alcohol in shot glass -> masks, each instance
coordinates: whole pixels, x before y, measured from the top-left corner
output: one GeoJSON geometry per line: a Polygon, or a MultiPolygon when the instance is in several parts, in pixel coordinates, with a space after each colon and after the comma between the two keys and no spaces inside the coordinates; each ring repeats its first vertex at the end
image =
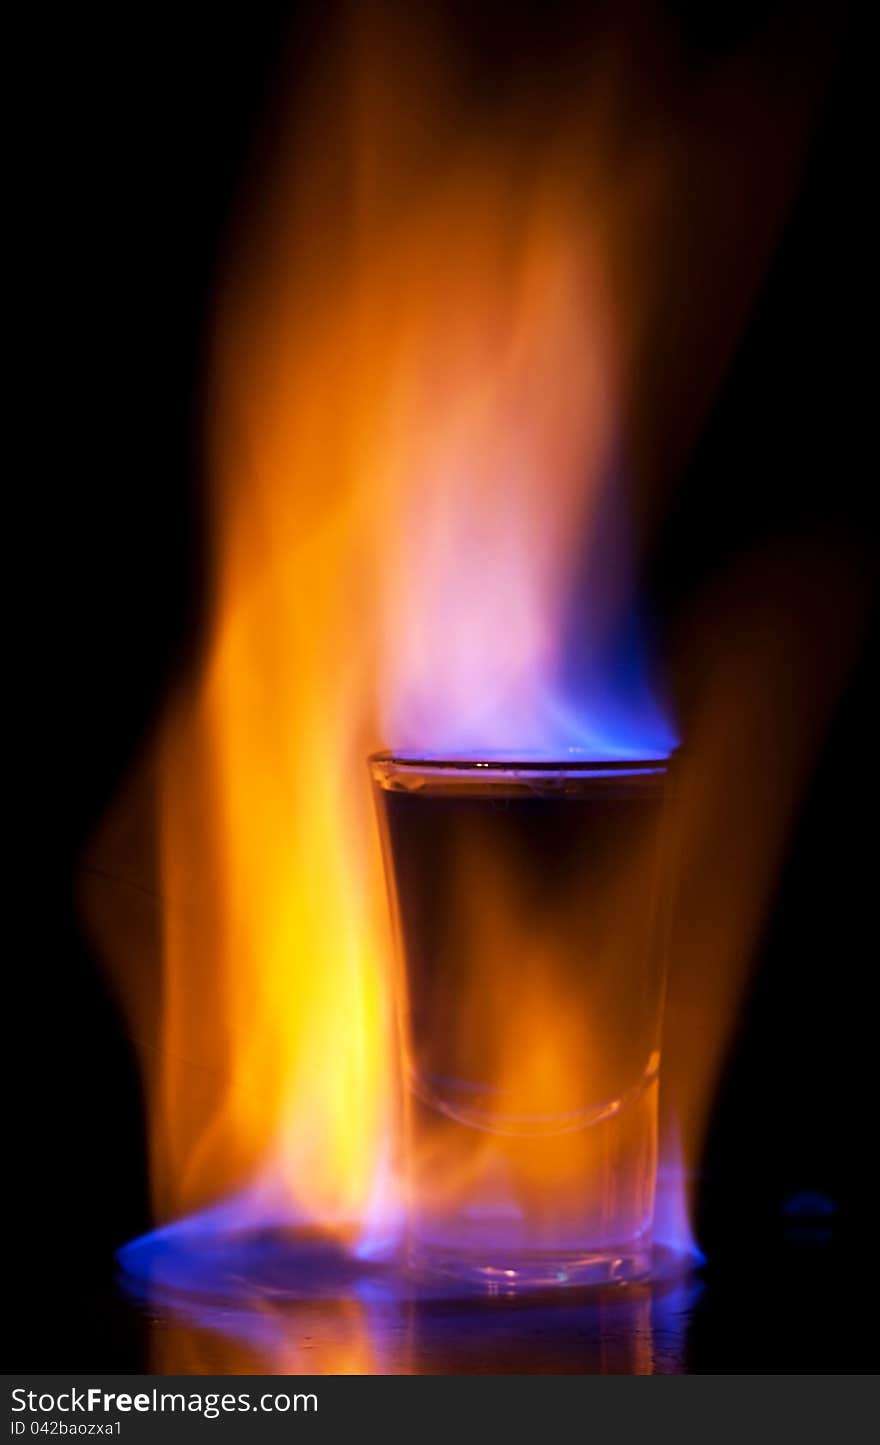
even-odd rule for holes
{"type": "Polygon", "coordinates": [[[605,1283],[643,1278],[649,1273],[657,1156],[657,1107],[664,980],[661,918],[661,825],[667,770],[665,761],[630,762],[416,759],[381,753],[370,759],[397,943],[397,1000],[404,1092],[408,1261],[414,1273],[503,1288],[605,1283]]]}

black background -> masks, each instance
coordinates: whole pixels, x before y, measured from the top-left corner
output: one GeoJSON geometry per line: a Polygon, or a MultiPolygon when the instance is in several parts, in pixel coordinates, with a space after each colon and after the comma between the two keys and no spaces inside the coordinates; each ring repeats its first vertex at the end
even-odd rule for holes
{"type": "MultiPolygon", "coordinates": [[[[256,133],[258,109],[276,81],[280,38],[310,19],[289,6],[258,3],[227,12],[211,5],[50,16],[22,66],[27,98],[20,120],[30,278],[23,281],[35,405],[22,477],[12,490],[30,506],[6,528],[8,569],[16,578],[10,623],[28,664],[19,697],[28,738],[9,768],[27,790],[7,951],[7,977],[24,989],[9,1000],[10,1110],[15,1128],[6,1177],[15,1369],[138,1369],[145,1325],[114,1291],[112,1249],[149,1226],[139,1085],[131,1049],[77,917],[72,884],[81,850],[156,714],[167,685],[197,641],[202,601],[202,485],[198,446],[201,350],[218,253],[256,133]]],[[[692,1370],[862,1370],[873,1365],[871,1257],[873,1244],[875,1120],[876,714],[870,645],[837,712],[796,827],[710,1135],[699,1224],[708,1284],[690,1330],[692,1370]],[[819,1231],[785,1215],[785,1202],[806,1189],[825,1194],[835,1210],[819,1231]]],[[[872,478],[866,167],[857,16],[831,6],[843,61],[795,205],[714,412],[681,477],[651,565],[660,635],[714,567],[767,530],[784,536],[814,522],[868,535],[872,478]]],[[[737,43],[768,5],[660,6],[661,12],[707,60],[737,43]]],[[[500,6],[508,28],[501,60],[487,42],[486,65],[526,63],[535,14],[500,6]]],[[[499,33],[500,7],[482,6],[487,37],[499,33]]]]}

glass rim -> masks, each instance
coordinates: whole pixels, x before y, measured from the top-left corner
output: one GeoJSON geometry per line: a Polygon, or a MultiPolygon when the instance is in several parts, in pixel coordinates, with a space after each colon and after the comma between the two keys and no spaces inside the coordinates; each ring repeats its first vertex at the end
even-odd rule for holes
{"type": "Polygon", "coordinates": [[[371,770],[381,768],[403,772],[429,772],[448,776],[455,774],[476,777],[531,774],[540,775],[571,775],[577,777],[617,777],[662,775],[668,772],[674,755],[620,759],[595,758],[587,752],[574,749],[553,758],[541,753],[530,757],[525,750],[489,753],[483,756],[421,753],[381,749],[368,754],[367,763],[371,770]]]}

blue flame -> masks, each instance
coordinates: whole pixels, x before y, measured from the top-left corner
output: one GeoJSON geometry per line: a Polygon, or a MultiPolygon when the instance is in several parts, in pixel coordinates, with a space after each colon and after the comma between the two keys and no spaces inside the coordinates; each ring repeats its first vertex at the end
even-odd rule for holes
{"type": "Polygon", "coordinates": [[[692,1228],[690,1203],[694,1195],[695,1177],[686,1169],[679,1125],[676,1119],[668,1112],[661,1125],[660,1162],[657,1173],[653,1234],[655,1243],[669,1250],[695,1267],[705,1263],[705,1257],[698,1244],[692,1228]]]}
{"type": "Polygon", "coordinates": [[[611,471],[600,491],[568,612],[557,715],[569,737],[575,737],[580,748],[592,750],[597,760],[667,758],[680,742],[672,721],[672,711],[653,666],[654,644],[638,595],[633,562],[634,547],[623,504],[623,480],[618,466],[611,471]]]}
{"type": "Polygon", "coordinates": [[[361,1267],[338,1247],[281,1231],[228,1231],[236,1202],[145,1235],[119,1253],[128,1293],[149,1306],[151,1316],[197,1337],[207,1332],[227,1347],[222,1367],[237,1373],[255,1368],[265,1373],[418,1372],[427,1359],[477,1360],[484,1370],[488,1349],[507,1363],[511,1347],[535,1368],[535,1341],[546,1346],[554,1364],[561,1350],[586,1373],[676,1373],[685,1367],[689,1317],[701,1289],[688,1260],[657,1249],[653,1282],[648,1289],[519,1298],[463,1297],[461,1286],[413,1284],[396,1268],[361,1267]]]}

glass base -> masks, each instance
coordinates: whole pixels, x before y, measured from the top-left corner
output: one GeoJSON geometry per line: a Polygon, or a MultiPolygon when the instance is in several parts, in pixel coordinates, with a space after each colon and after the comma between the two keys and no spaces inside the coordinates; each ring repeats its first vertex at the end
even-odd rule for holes
{"type": "Polygon", "coordinates": [[[589,1251],[548,1253],[539,1252],[502,1256],[489,1260],[473,1254],[427,1246],[419,1242],[411,1243],[408,1254],[408,1272],[415,1281],[447,1280],[475,1290],[494,1294],[549,1289],[594,1287],[633,1283],[649,1279],[652,1271],[651,1244],[642,1243],[619,1250],[602,1249],[589,1251]]]}

